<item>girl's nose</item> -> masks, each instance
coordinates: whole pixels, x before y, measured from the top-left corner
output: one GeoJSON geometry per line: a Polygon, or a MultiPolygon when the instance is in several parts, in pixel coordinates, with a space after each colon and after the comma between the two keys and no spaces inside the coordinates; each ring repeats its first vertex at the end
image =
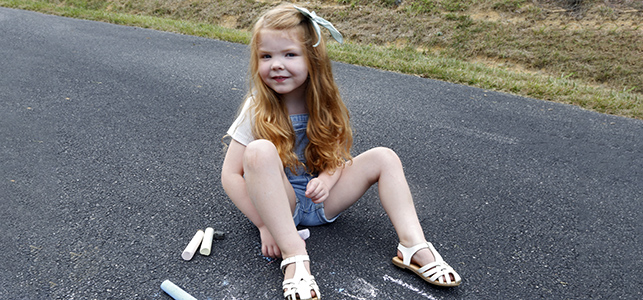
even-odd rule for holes
{"type": "Polygon", "coordinates": [[[284,68],[284,67],[283,63],[279,60],[274,60],[271,67],[274,70],[283,70],[284,68]]]}

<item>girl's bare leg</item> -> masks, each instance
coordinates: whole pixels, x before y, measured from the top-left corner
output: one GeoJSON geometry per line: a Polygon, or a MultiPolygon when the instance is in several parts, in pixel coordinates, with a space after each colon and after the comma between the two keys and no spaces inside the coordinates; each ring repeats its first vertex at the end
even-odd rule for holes
{"type": "MultiPolygon", "coordinates": [[[[282,163],[274,144],[265,140],[257,140],[247,145],[244,155],[244,172],[248,193],[262,220],[279,248],[282,257],[286,258],[297,255],[303,255],[307,254],[305,243],[298,234],[292,216],[296,201],[296,196],[284,172],[282,163]]],[[[294,263],[286,268],[285,278],[292,278],[295,272],[294,263]]],[[[309,268],[307,262],[305,267],[309,268]]]]}
{"type": "MultiPolygon", "coordinates": [[[[325,202],[325,212],[328,218],[332,218],[355,203],[373,183],[378,183],[378,189],[381,202],[395,229],[401,244],[407,247],[411,247],[426,241],[424,234],[417,215],[410,190],[407,183],[401,161],[394,151],[386,148],[375,148],[361,154],[354,158],[352,163],[347,164],[335,186],[331,190],[329,198],[325,202]]],[[[434,261],[432,253],[427,249],[422,249],[413,256],[413,262],[421,266],[434,261]]]]}

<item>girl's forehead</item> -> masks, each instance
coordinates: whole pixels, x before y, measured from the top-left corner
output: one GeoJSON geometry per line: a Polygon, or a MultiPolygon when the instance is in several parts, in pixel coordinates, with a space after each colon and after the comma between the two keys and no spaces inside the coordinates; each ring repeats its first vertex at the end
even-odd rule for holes
{"type": "Polygon", "coordinates": [[[291,40],[295,42],[301,43],[301,35],[299,31],[295,29],[277,29],[263,28],[259,30],[258,35],[259,39],[258,40],[261,45],[262,39],[266,38],[271,39],[279,38],[291,40]]]}

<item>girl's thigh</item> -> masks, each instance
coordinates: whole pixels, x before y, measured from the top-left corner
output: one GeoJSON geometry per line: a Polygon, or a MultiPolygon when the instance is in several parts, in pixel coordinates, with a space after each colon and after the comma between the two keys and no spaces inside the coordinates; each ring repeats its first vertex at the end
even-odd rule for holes
{"type": "Polygon", "coordinates": [[[294,189],[287,176],[277,150],[272,142],[265,140],[257,140],[250,143],[245,150],[246,152],[244,157],[245,165],[253,165],[253,170],[257,171],[260,178],[253,184],[248,185],[248,179],[246,182],[248,189],[256,192],[252,194],[269,195],[279,195],[285,191],[290,208],[293,213],[296,205],[296,195],[294,189]]]}
{"type": "Polygon", "coordinates": [[[374,148],[363,153],[353,158],[352,162],[346,164],[338,181],[332,189],[328,198],[324,203],[324,210],[328,219],[331,219],[355,203],[373,184],[377,182],[383,168],[388,164],[399,160],[396,155],[392,150],[385,148],[374,148]]]}

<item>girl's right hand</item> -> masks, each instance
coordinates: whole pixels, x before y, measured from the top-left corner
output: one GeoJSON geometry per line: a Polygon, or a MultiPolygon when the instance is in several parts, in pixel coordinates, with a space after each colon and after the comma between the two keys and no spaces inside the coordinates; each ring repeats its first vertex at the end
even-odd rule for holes
{"type": "Polygon", "coordinates": [[[275,258],[280,258],[281,254],[280,250],[271,234],[265,226],[261,226],[263,227],[259,227],[260,235],[262,246],[262,255],[266,257],[275,258]]]}
{"type": "Polygon", "coordinates": [[[306,189],[305,196],[311,199],[313,203],[320,203],[325,201],[328,197],[330,192],[328,187],[325,182],[318,178],[313,178],[308,184],[306,189]]]}

